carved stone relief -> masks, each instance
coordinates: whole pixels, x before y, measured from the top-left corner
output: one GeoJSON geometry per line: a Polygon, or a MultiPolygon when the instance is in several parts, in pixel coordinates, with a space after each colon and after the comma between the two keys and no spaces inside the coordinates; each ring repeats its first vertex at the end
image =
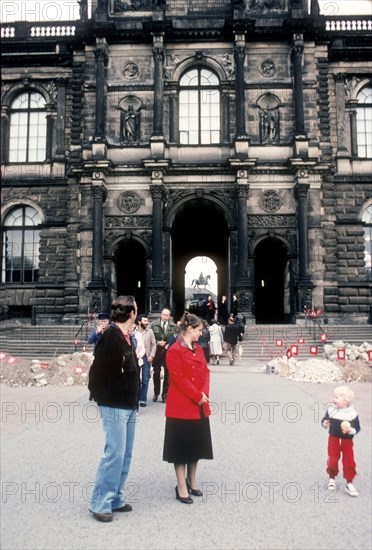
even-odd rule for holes
{"type": "Polygon", "coordinates": [[[281,197],[279,193],[275,191],[269,190],[262,193],[260,197],[259,201],[261,208],[267,212],[272,213],[278,211],[281,207],[283,202],[281,197]]]}

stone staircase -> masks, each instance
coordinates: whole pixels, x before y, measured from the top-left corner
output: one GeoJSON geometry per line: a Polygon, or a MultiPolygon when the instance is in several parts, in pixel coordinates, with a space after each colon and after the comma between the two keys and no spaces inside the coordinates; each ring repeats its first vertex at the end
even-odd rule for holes
{"type": "MultiPolygon", "coordinates": [[[[92,351],[93,347],[86,344],[87,337],[93,329],[94,324],[90,322],[84,324],[82,328],[78,325],[44,325],[32,326],[28,324],[12,324],[8,322],[0,324],[0,351],[16,357],[39,358],[49,358],[63,354],[67,354],[83,350],[84,344],[87,351],[92,351]],[[80,328],[76,345],[75,344],[75,337],[80,328]]],[[[298,359],[304,359],[315,356],[310,353],[310,346],[318,346],[318,356],[323,356],[324,344],[320,339],[321,328],[310,320],[308,325],[247,325],[243,345],[243,358],[260,359],[265,362],[278,355],[283,355],[290,345],[298,345],[298,359]],[[277,340],[282,340],[283,348],[276,345],[277,340]],[[300,338],[304,339],[304,344],[297,344],[300,338]]],[[[326,325],[322,327],[327,333],[328,337],[327,343],[337,340],[342,340],[351,344],[361,344],[366,341],[372,343],[372,324],[364,325],[326,325]]]]}

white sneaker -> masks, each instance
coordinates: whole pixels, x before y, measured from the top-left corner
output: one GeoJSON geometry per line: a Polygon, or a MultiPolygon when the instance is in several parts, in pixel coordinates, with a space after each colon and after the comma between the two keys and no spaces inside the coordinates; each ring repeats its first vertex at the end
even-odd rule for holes
{"type": "Polygon", "coordinates": [[[350,483],[346,483],[345,489],[347,493],[351,496],[355,497],[359,496],[359,493],[352,483],[348,482],[350,483]]]}
{"type": "Polygon", "coordinates": [[[336,484],[335,479],[331,478],[330,478],[328,482],[328,490],[332,490],[332,491],[336,489],[336,484]]]}

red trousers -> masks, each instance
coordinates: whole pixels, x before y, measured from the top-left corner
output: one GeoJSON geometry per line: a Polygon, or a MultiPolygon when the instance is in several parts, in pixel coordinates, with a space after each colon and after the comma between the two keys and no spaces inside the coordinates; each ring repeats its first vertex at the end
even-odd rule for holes
{"type": "Polygon", "coordinates": [[[353,443],[353,439],[344,439],[329,435],[328,446],[327,473],[331,478],[335,478],[339,472],[338,463],[342,451],[343,477],[348,481],[352,481],[356,475],[356,464],[354,460],[353,443]]]}

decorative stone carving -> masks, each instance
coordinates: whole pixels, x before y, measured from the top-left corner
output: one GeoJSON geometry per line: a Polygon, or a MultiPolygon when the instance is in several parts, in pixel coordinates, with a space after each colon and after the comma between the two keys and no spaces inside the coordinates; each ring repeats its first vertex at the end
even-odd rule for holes
{"type": "Polygon", "coordinates": [[[250,0],[249,4],[249,8],[252,10],[261,11],[266,11],[270,9],[283,9],[284,7],[284,1],[282,0],[250,0]]]}
{"type": "Polygon", "coordinates": [[[234,77],[235,73],[235,69],[234,64],[232,60],[232,56],[230,54],[226,53],[222,56],[222,64],[224,67],[226,74],[228,80],[232,80],[234,77]]]}
{"type": "Polygon", "coordinates": [[[145,227],[152,228],[152,216],[105,216],[105,228],[115,228],[138,227],[145,227]]]}
{"type": "Polygon", "coordinates": [[[174,71],[177,66],[180,62],[180,60],[176,55],[168,54],[166,56],[165,54],[164,74],[164,78],[168,79],[172,79],[174,71]]]}
{"type": "Polygon", "coordinates": [[[281,208],[282,204],[282,199],[279,193],[275,191],[269,190],[262,193],[259,200],[261,208],[267,212],[272,213],[276,212],[281,208]]]}
{"type": "Polygon", "coordinates": [[[133,61],[129,61],[123,66],[122,73],[125,78],[130,80],[133,79],[137,78],[139,75],[139,69],[138,65],[134,62],[133,61]]]}
{"type": "Polygon", "coordinates": [[[119,196],[117,203],[120,210],[125,213],[130,214],[136,212],[140,208],[141,204],[141,198],[136,192],[132,191],[126,191],[119,196]]]}
{"type": "Polygon", "coordinates": [[[266,59],[261,63],[259,67],[259,71],[261,75],[268,78],[272,77],[276,74],[277,70],[276,65],[274,61],[270,59],[266,59]]]}
{"type": "Polygon", "coordinates": [[[253,227],[292,227],[296,225],[296,215],[276,215],[258,216],[254,215],[252,216],[248,216],[248,226],[253,227]]]}
{"type": "Polygon", "coordinates": [[[360,81],[361,80],[354,75],[351,77],[346,77],[344,86],[346,99],[349,100],[353,98],[353,91],[360,81]]]}

